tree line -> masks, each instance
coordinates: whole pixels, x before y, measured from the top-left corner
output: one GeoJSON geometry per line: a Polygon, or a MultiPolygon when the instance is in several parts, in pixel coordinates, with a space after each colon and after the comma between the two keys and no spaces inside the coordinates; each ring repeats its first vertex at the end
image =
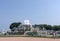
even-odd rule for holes
{"type": "MultiPolygon", "coordinates": [[[[8,34],[24,34],[25,30],[24,32],[24,29],[21,29],[22,25],[25,25],[20,22],[15,22],[11,23],[12,24],[8,27],[11,29],[11,33],[8,34]]],[[[60,31],[60,25],[55,25],[51,26],[53,25],[43,24],[36,24],[32,25],[33,28],[37,28],[38,27],[41,31],[44,27],[45,29],[46,30],[51,30],[56,31],[60,31]]],[[[26,31],[27,31],[27,30],[26,29],[26,31]]]]}
{"type": "Polygon", "coordinates": [[[35,27],[33,28],[39,27],[39,29],[43,29],[43,27],[47,30],[59,31],[60,31],[60,25],[55,25],[51,26],[53,25],[41,24],[36,24],[31,26],[35,27]]]}
{"type": "MultiPolygon", "coordinates": [[[[51,26],[53,25],[41,24],[35,24],[31,26],[35,28],[38,27],[40,28],[38,29],[43,29],[43,27],[47,30],[49,30],[60,31],[60,25],[55,25],[51,26]]],[[[15,23],[11,23],[10,27],[9,27],[12,31],[16,30],[12,28],[19,28],[17,27],[23,23],[19,22],[13,22],[15,23]]]]}

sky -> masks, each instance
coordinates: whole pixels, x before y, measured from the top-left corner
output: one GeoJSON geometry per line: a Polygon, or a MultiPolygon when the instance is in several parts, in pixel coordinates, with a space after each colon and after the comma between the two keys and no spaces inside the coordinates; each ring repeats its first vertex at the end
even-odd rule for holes
{"type": "Polygon", "coordinates": [[[16,22],[22,22],[23,24],[24,20],[28,20],[26,19],[30,20],[31,25],[32,24],[43,24],[56,25],[60,25],[60,0],[0,0],[0,30],[8,30],[11,23],[16,22]]]}

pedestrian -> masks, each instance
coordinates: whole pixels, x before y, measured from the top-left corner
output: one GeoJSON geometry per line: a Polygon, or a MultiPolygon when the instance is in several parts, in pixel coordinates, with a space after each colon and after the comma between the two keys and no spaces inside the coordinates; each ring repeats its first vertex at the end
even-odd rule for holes
{"type": "Polygon", "coordinates": [[[54,30],[53,35],[54,40],[56,37],[56,32],[54,30]]]}

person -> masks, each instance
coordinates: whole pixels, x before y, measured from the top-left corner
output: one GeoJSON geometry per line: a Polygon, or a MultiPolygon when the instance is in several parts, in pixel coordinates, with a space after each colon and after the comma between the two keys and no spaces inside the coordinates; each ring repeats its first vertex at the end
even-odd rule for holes
{"type": "Polygon", "coordinates": [[[54,30],[53,35],[54,40],[56,37],[56,32],[54,30]]]}

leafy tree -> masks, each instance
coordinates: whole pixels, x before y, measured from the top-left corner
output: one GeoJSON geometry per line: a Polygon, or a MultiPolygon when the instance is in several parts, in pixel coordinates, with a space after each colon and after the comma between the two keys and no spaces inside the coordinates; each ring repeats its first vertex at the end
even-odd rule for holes
{"type": "Polygon", "coordinates": [[[46,27],[47,30],[52,30],[52,26],[51,25],[47,25],[47,29],[46,27]]]}
{"type": "Polygon", "coordinates": [[[54,25],[53,28],[54,31],[59,31],[60,30],[60,26],[54,25]]]}
{"type": "Polygon", "coordinates": [[[39,27],[40,30],[42,30],[42,29],[47,27],[47,24],[36,24],[32,26],[35,27],[33,28],[39,27]]]}
{"type": "Polygon", "coordinates": [[[10,28],[12,31],[16,30],[12,28],[18,28],[19,25],[21,25],[21,22],[15,22],[11,24],[10,27],[10,28]]]}
{"type": "Polygon", "coordinates": [[[37,24],[33,25],[34,28],[39,27],[39,29],[43,30],[41,29],[45,28],[47,30],[52,30],[52,26],[51,25],[43,24],[37,24]]]}

